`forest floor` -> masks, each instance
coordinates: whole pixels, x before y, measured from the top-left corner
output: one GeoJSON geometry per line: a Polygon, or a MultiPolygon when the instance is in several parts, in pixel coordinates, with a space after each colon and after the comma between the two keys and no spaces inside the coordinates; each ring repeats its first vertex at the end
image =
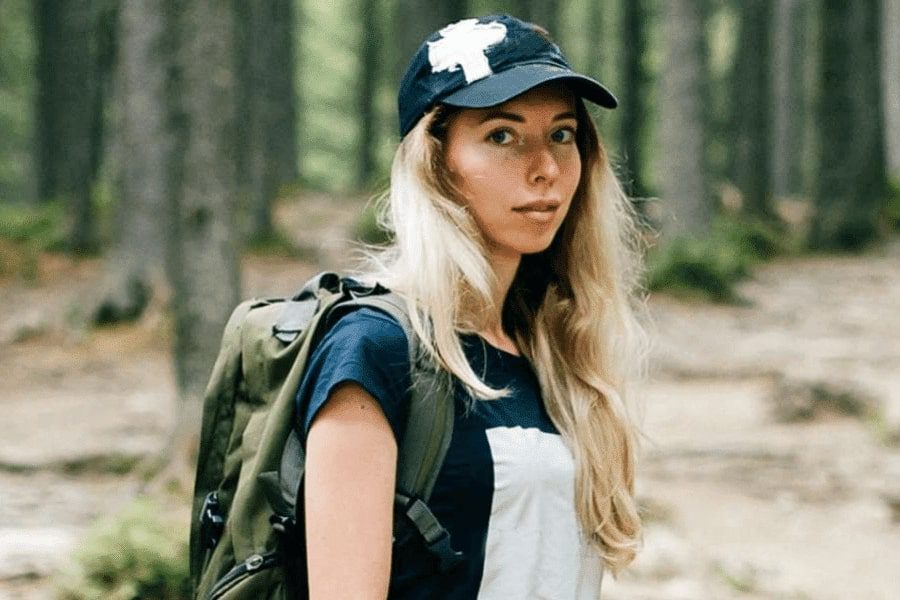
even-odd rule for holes
{"type": "MultiPolygon", "coordinates": [[[[714,305],[659,296],[650,299],[656,343],[644,411],[644,452],[638,479],[639,498],[646,509],[645,548],[633,568],[616,580],[606,578],[604,597],[615,600],[744,599],[884,599],[900,597],[900,325],[900,240],[859,255],[785,258],[758,268],[751,279],[739,285],[740,305],[714,305]]],[[[127,467],[162,448],[176,405],[165,312],[156,305],[137,324],[89,330],[81,326],[84,301],[97,291],[103,274],[102,262],[46,255],[31,282],[8,276],[0,281],[0,415],[0,600],[51,598],[51,575],[69,561],[91,520],[118,510],[136,495],[140,483],[127,467]]],[[[252,256],[244,260],[244,295],[285,295],[320,267],[340,267],[347,252],[339,242],[358,207],[314,198],[284,209],[278,220],[302,242],[308,260],[252,256]]]]}

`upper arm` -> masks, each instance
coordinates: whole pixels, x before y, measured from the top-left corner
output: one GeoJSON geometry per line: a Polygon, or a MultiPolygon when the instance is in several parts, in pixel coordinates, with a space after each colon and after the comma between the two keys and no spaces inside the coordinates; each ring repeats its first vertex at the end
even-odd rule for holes
{"type": "Polygon", "coordinates": [[[393,431],[378,402],[357,383],[347,382],[334,388],[310,425],[306,445],[306,467],[304,492],[307,554],[310,596],[312,600],[319,598],[385,598],[388,590],[392,539],[392,514],[396,472],[397,446],[393,431]]]}

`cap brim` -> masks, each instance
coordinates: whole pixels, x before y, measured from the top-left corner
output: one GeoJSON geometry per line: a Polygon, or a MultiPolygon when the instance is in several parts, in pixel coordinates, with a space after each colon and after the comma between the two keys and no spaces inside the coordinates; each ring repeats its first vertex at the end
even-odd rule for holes
{"type": "Polygon", "coordinates": [[[527,64],[515,66],[504,71],[498,72],[464,87],[440,101],[448,105],[469,108],[483,108],[493,106],[507,101],[533,88],[548,82],[559,81],[568,84],[575,94],[598,105],[608,108],[614,108],[619,104],[611,92],[595,80],[559,66],[544,64],[527,64]]]}

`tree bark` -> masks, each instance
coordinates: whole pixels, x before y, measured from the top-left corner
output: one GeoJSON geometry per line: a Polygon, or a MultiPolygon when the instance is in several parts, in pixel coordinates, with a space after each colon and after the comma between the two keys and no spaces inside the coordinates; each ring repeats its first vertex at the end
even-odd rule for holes
{"type": "Polygon", "coordinates": [[[106,262],[106,277],[93,318],[97,323],[110,323],[137,318],[141,315],[159,282],[163,281],[165,237],[171,228],[167,206],[167,183],[166,160],[171,153],[171,139],[166,126],[166,87],[169,70],[163,0],[122,0],[118,17],[118,62],[116,67],[114,119],[117,125],[112,154],[116,160],[118,196],[116,239],[106,262]]]}
{"type": "Polygon", "coordinates": [[[240,183],[249,208],[249,238],[266,239],[273,235],[272,204],[281,186],[295,180],[297,175],[296,115],[294,76],[295,66],[293,36],[295,25],[292,0],[235,0],[233,4],[237,18],[235,35],[238,82],[237,100],[239,145],[237,158],[240,183]]]}
{"type": "Polygon", "coordinates": [[[684,235],[703,236],[710,228],[712,212],[706,193],[706,177],[704,155],[704,83],[706,58],[704,41],[702,0],[670,0],[665,3],[664,24],[666,64],[662,75],[661,116],[661,144],[662,148],[661,173],[662,200],[665,205],[662,225],[663,231],[669,238],[684,235]]]}
{"type": "MultiPolygon", "coordinates": [[[[621,84],[619,90],[621,103],[618,109],[620,117],[620,133],[626,191],[633,197],[645,197],[647,193],[643,175],[643,152],[645,136],[644,125],[649,110],[647,105],[649,77],[643,63],[648,48],[647,29],[649,16],[645,0],[632,0],[622,3],[621,26],[621,84]]],[[[637,202],[636,206],[640,209],[642,204],[637,202]]]]}
{"type": "Polygon", "coordinates": [[[532,22],[545,28],[555,39],[563,33],[559,31],[559,13],[561,1],[533,0],[517,0],[516,5],[516,12],[515,16],[526,21],[532,22]]]}
{"type": "Polygon", "coordinates": [[[361,22],[359,55],[358,92],[357,100],[359,118],[357,150],[357,185],[362,189],[369,183],[375,171],[376,133],[375,101],[377,82],[379,77],[378,58],[378,50],[380,43],[378,32],[377,5],[376,0],[362,0],[359,5],[361,22]]]}
{"type": "Polygon", "coordinates": [[[70,233],[70,245],[74,251],[92,250],[96,242],[91,204],[91,189],[98,169],[102,136],[103,46],[102,16],[109,7],[96,0],[74,0],[62,3],[40,0],[34,4],[35,29],[37,33],[37,88],[35,117],[37,125],[35,166],[39,200],[62,199],[71,210],[73,221],[70,233]]]}
{"type": "Polygon", "coordinates": [[[170,125],[173,142],[168,158],[169,206],[175,220],[167,249],[168,271],[173,290],[175,367],[181,402],[180,415],[172,444],[175,454],[184,458],[183,452],[193,452],[199,421],[202,394],[217,353],[223,327],[240,294],[239,244],[235,221],[235,117],[234,29],[232,5],[214,0],[200,0],[189,3],[167,0],[166,16],[173,50],[174,70],[167,92],[170,125]]]}
{"type": "Polygon", "coordinates": [[[752,216],[767,220],[771,218],[770,185],[770,157],[771,49],[770,35],[772,23],[771,0],[743,0],[740,4],[740,31],[731,102],[735,124],[734,180],[742,194],[744,211],[752,216]]]}
{"type": "Polygon", "coordinates": [[[807,112],[804,87],[806,80],[804,53],[806,46],[807,4],[790,0],[777,0],[774,6],[772,73],[773,77],[772,112],[772,137],[770,167],[772,195],[776,197],[796,196],[803,192],[803,161],[805,141],[805,123],[807,112]]]}
{"type": "MultiPolygon", "coordinates": [[[[453,0],[435,3],[427,0],[398,0],[396,4],[393,22],[396,53],[397,58],[395,62],[396,68],[394,75],[395,80],[398,84],[411,58],[418,48],[431,33],[445,26],[468,16],[469,3],[465,0],[453,0]]],[[[397,85],[393,85],[393,89],[397,89],[397,85]]]]}
{"type": "Polygon", "coordinates": [[[885,106],[885,119],[886,145],[888,172],[893,177],[900,181],[900,3],[895,0],[885,0],[882,4],[882,41],[883,45],[882,56],[882,75],[883,95],[885,106]]]}
{"type": "Polygon", "coordinates": [[[820,78],[820,96],[817,112],[820,129],[816,184],[814,199],[815,211],[810,234],[810,247],[824,249],[856,249],[876,237],[878,219],[886,194],[883,115],[882,105],[879,0],[859,0],[852,2],[837,0],[823,0],[821,22],[822,56],[820,78]]]}
{"type": "Polygon", "coordinates": [[[609,73],[609,68],[606,62],[609,51],[608,43],[605,43],[607,30],[605,19],[605,7],[603,3],[591,1],[587,7],[588,13],[586,22],[588,30],[587,39],[588,49],[585,64],[586,73],[602,82],[607,80],[609,73]]]}
{"type": "Polygon", "coordinates": [[[0,83],[4,96],[4,109],[0,114],[0,196],[0,203],[25,203],[35,197],[32,143],[33,133],[33,106],[34,68],[33,63],[34,23],[31,17],[34,8],[31,3],[24,0],[7,1],[0,4],[0,83]]]}

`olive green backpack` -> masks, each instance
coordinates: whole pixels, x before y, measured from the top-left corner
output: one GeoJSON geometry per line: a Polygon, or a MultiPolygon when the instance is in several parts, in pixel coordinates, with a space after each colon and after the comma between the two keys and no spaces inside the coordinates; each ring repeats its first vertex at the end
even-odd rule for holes
{"type": "Polygon", "coordinates": [[[302,508],[304,444],[297,432],[299,421],[294,400],[306,363],[317,342],[339,317],[364,305],[386,312],[401,324],[409,342],[413,387],[404,436],[399,445],[394,517],[394,551],[427,553],[434,567],[445,572],[460,562],[462,556],[451,549],[449,535],[426,506],[450,440],[453,422],[453,402],[447,379],[421,358],[403,301],[380,286],[366,287],[330,272],[313,277],[292,299],[250,300],[238,305],[227,323],[217,361],[205,394],[190,536],[190,569],[195,598],[202,600],[286,599],[307,598],[306,566],[302,508]]]}

